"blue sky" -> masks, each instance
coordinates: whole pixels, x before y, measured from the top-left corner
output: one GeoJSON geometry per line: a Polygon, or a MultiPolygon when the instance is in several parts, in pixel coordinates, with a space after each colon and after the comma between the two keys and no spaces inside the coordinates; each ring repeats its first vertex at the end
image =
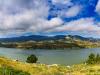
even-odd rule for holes
{"type": "Polygon", "coordinates": [[[37,35],[59,35],[63,34],[68,35],[68,34],[75,35],[80,35],[88,37],[95,37],[100,38],[100,0],[0,0],[0,37],[9,37],[24,35],[36,34],[37,35]]]}

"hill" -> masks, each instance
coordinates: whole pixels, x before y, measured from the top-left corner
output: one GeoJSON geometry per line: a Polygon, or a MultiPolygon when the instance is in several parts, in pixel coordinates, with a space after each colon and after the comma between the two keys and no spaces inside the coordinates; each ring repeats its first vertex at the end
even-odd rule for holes
{"type": "Polygon", "coordinates": [[[0,42],[20,42],[33,41],[39,41],[50,40],[54,40],[63,39],[67,36],[63,35],[52,36],[48,36],[36,35],[30,35],[28,36],[21,36],[17,37],[5,38],[0,38],[0,42]]]}
{"type": "Polygon", "coordinates": [[[100,41],[100,39],[96,38],[86,37],[88,38],[76,35],[60,35],[50,36],[36,35],[30,35],[28,36],[21,36],[17,37],[5,38],[0,38],[0,42],[20,42],[33,41],[42,41],[49,40],[53,40],[66,39],[64,38],[68,37],[72,39],[77,39],[87,41],[93,41],[91,42],[95,41],[94,42],[100,41]]]}
{"type": "Polygon", "coordinates": [[[81,36],[75,35],[66,35],[68,36],[63,35],[49,36],[32,35],[30,36],[23,36],[19,37],[7,38],[1,38],[0,41],[0,47],[14,48],[18,48],[33,49],[59,49],[74,48],[91,48],[100,47],[100,39],[88,38],[86,38],[81,36]]]}

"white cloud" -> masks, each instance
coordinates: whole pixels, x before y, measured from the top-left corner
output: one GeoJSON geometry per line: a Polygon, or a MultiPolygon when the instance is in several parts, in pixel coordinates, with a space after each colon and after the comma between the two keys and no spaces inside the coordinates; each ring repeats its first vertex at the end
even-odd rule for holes
{"type": "Polygon", "coordinates": [[[64,23],[63,22],[60,18],[56,17],[57,18],[53,18],[50,20],[49,21],[45,19],[38,19],[33,23],[35,24],[31,26],[29,30],[31,31],[38,32],[44,32],[49,29],[56,28],[54,27],[60,26],[64,23]]]}
{"type": "MultiPolygon", "coordinates": [[[[13,5],[14,3],[10,0],[11,2],[12,3],[4,4],[3,5],[4,8],[1,9],[0,14],[0,33],[4,34],[3,33],[17,32],[15,33],[20,32],[25,32],[29,30],[31,26],[37,27],[37,25],[38,21],[42,20],[46,20],[47,22],[47,19],[46,19],[48,15],[49,6],[47,5],[45,4],[47,3],[42,3],[44,2],[39,0],[35,1],[34,2],[34,6],[29,9],[25,7],[21,6],[23,7],[23,10],[21,10],[15,14],[12,14],[7,11],[11,11],[11,13],[13,9],[9,10],[11,9],[7,10],[6,7],[7,9],[9,4],[9,7],[13,7],[13,5]],[[6,12],[5,10],[6,8],[6,12]]],[[[16,8],[15,7],[14,11],[18,10],[16,8]]],[[[18,7],[19,9],[22,7],[18,7]]],[[[41,26],[42,28],[42,25],[41,26]]]]}
{"type": "Polygon", "coordinates": [[[86,32],[87,34],[87,32],[100,34],[100,27],[97,26],[99,25],[95,25],[94,20],[93,18],[83,18],[81,19],[80,19],[73,21],[65,23],[63,26],[60,26],[50,30],[47,32],[62,32],[69,31],[82,32],[86,32]]]}
{"type": "Polygon", "coordinates": [[[54,27],[62,25],[63,21],[58,17],[50,19],[52,20],[47,20],[48,15],[49,11],[49,5],[48,7],[45,3],[39,2],[41,0],[38,0],[34,2],[35,4],[34,3],[34,8],[29,9],[25,8],[23,8],[25,9],[21,11],[13,15],[14,14],[10,14],[4,11],[1,11],[0,14],[0,33],[2,34],[6,33],[13,34],[11,33],[19,34],[27,32],[31,32],[35,33],[42,32],[51,28],[55,28],[54,27]]]}
{"type": "Polygon", "coordinates": [[[100,13],[100,0],[98,0],[98,2],[96,7],[96,11],[99,15],[100,13]]]}
{"type": "Polygon", "coordinates": [[[66,11],[65,14],[66,17],[73,17],[78,15],[81,10],[81,6],[77,5],[75,6],[73,6],[66,11]]]}
{"type": "Polygon", "coordinates": [[[59,18],[52,18],[49,22],[49,24],[56,26],[57,25],[62,25],[63,23],[63,21],[59,18]]]}
{"type": "Polygon", "coordinates": [[[54,4],[59,3],[63,4],[67,4],[71,5],[71,3],[72,5],[71,0],[52,0],[53,5],[54,4]]]}
{"type": "MultiPolygon", "coordinates": [[[[81,6],[79,5],[74,5],[67,9],[64,9],[64,11],[60,11],[63,13],[58,14],[58,17],[53,18],[50,20],[47,19],[49,12],[49,8],[51,8],[47,5],[46,0],[29,0],[27,3],[27,0],[0,0],[0,11],[1,9],[0,14],[0,34],[20,34],[30,32],[36,33],[45,32],[43,33],[47,32],[48,33],[53,32],[74,31],[80,32],[82,31],[91,32],[95,32],[99,34],[100,32],[100,23],[97,24],[97,26],[94,22],[93,18],[85,18],[73,21],[64,23],[63,21],[63,20],[59,17],[64,16],[68,18],[76,16],[80,13],[81,9],[81,6]],[[26,2],[26,4],[22,3],[25,2],[26,2]],[[63,22],[64,24],[63,26],[63,22]]],[[[69,4],[71,3],[70,0],[52,0],[53,2],[54,3],[69,4]]],[[[97,6],[97,10],[99,9],[99,5],[98,4],[97,6]]],[[[100,4],[100,2],[98,3],[99,4],[100,4]]],[[[57,13],[56,11],[55,13],[57,13]]]]}
{"type": "MultiPolygon", "coordinates": [[[[70,18],[75,17],[81,12],[82,6],[80,5],[74,5],[69,8],[63,9],[61,9],[63,10],[58,12],[58,16],[63,17],[70,18]]],[[[55,12],[56,12],[56,11],[55,10],[55,12]]]]}

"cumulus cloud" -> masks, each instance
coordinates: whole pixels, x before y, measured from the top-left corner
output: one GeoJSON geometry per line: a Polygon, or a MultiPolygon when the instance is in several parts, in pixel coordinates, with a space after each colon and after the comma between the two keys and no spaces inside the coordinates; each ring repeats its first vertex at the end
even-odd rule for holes
{"type": "Polygon", "coordinates": [[[1,19],[0,20],[1,20],[0,25],[2,25],[2,27],[0,27],[1,32],[3,29],[6,33],[6,31],[15,30],[13,31],[19,30],[24,31],[22,30],[26,30],[33,24],[31,23],[35,21],[34,20],[40,17],[40,18],[44,18],[47,17],[48,13],[48,8],[49,10],[48,6],[44,5],[41,4],[43,3],[38,1],[40,0],[37,0],[37,4],[36,2],[32,3],[34,4],[34,7],[32,7],[29,9],[25,7],[21,6],[19,7],[17,4],[18,3],[15,3],[17,0],[12,1],[13,0],[8,0],[12,2],[8,2],[6,5],[5,1],[6,2],[5,0],[3,6],[4,8],[1,9],[2,11],[1,10],[0,15],[1,19]],[[14,11],[17,11],[17,8],[16,7],[18,6],[18,10],[20,11],[16,12],[16,14],[12,14],[14,9],[14,11]],[[9,10],[5,8],[10,8],[11,6],[11,9],[9,10]],[[16,5],[13,7],[14,3],[16,5]],[[23,9],[24,10],[21,9],[22,7],[23,9]],[[10,14],[9,12],[10,10],[10,14]],[[45,11],[45,15],[44,13],[45,11]]]}
{"type": "Polygon", "coordinates": [[[63,22],[60,18],[56,17],[57,18],[52,18],[51,20],[39,19],[38,18],[34,25],[32,25],[32,28],[31,26],[29,30],[36,32],[44,32],[48,30],[49,29],[56,28],[54,27],[60,26],[64,23],[63,22]],[[34,26],[35,25],[37,26],[34,26]]]}
{"type": "Polygon", "coordinates": [[[58,3],[71,5],[71,3],[72,5],[71,0],[52,0],[53,5],[54,4],[58,3]]]}
{"type": "Polygon", "coordinates": [[[100,0],[98,0],[98,2],[96,7],[96,11],[99,15],[100,13],[100,0]]]}
{"type": "MultiPolygon", "coordinates": [[[[74,31],[81,32],[79,31],[93,32],[100,33],[100,23],[95,23],[93,18],[83,18],[76,20],[72,20],[68,22],[64,19],[61,17],[72,18],[76,16],[80,13],[82,6],[77,4],[73,4],[71,0],[52,0],[53,5],[48,5],[48,0],[0,0],[0,34],[20,34],[29,32],[36,33],[47,32],[45,33],[57,32],[74,31]],[[55,9],[51,11],[53,12],[54,10],[54,14],[58,14],[57,15],[56,17],[52,17],[49,21],[48,18],[48,17],[50,13],[50,8],[52,7],[55,9]],[[55,6],[55,7],[53,6],[54,4],[55,6]],[[61,6],[62,5],[64,6],[61,6]]],[[[100,12],[100,7],[99,9],[100,2],[100,1],[99,1],[96,7],[96,10],[99,14],[100,12]]]]}
{"type": "Polygon", "coordinates": [[[66,11],[65,14],[66,17],[73,17],[78,15],[81,10],[81,6],[77,5],[75,6],[73,6],[66,11]]]}
{"type": "MultiPolygon", "coordinates": [[[[44,31],[57,26],[62,25],[63,22],[61,18],[57,17],[50,19],[52,20],[47,20],[49,8],[48,4],[47,6],[46,3],[42,3],[45,1],[38,0],[36,1],[34,0],[33,4],[35,5],[32,7],[29,8],[31,9],[21,6],[18,8],[22,7],[23,9],[24,10],[19,10],[16,14],[12,14],[13,11],[7,12],[6,11],[2,9],[2,11],[0,11],[0,24],[1,28],[0,26],[0,31],[2,34],[5,33],[14,33],[12,32],[16,33],[20,34],[18,33],[31,32],[36,33],[44,31]]],[[[10,7],[13,6],[14,3],[10,3],[10,7]]],[[[6,8],[9,4],[9,3],[4,6],[6,8]]],[[[15,10],[17,11],[16,7],[15,10]]],[[[18,0],[14,0],[16,1],[18,0]]],[[[11,9],[13,10],[13,8],[11,9]]],[[[7,11],[9,11],[8,9],[7,11]]]]}
{"type": "Polygon", "coordinates": [[[65,23],[63,26],[57,27],[53,29],[48,31],[49,32],[56,32],[54,31],[59,32],[71,31],[80,32],[86,32],[87,34],[87,32],[100,34],[100,27],[97,25],[95,25],[94,20],[93,18],[83,18],[69,22],[65,23]]]}

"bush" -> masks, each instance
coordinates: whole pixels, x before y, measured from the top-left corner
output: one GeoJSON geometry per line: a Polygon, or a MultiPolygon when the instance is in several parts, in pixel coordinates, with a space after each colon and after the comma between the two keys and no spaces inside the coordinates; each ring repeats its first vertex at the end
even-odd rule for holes
{"type": "Polygon", "coordinates": [[[95,60],[97,61],[95,62],[99,64],[100,62],[100,55],[98,53],[95,60]]]}
{"type": "Polygon", "coordinates": [[[92,52],[89,56],[87,61],[85,61],[89,64],[95,64],[95,56],[92,52]]]}
{"type": "Polygon", "coordinates": [[[38,60],[38,58],[33,54],[29,56],[26,61],[28,63],[36,63],[38,60]]]}
{"type": "Polygon", "coordinates": [[[86,62],[88,64],[100,64],[100,55],[99,54],[95,55],[96,54],[91,53],[88,58],[86,62]]]}

